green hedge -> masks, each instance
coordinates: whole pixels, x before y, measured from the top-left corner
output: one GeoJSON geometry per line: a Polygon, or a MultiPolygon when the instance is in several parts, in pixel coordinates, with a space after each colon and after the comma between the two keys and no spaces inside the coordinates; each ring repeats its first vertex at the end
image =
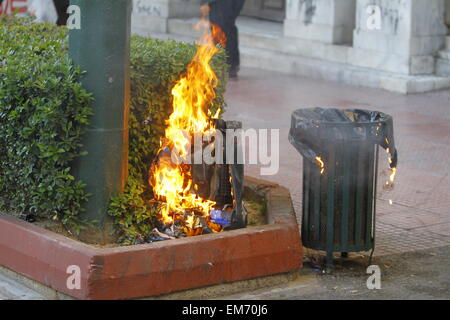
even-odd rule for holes
{"type": "MultiPolygon", "coordinates": [[[[165,133],[165,121],[170,115],[172,111],[172,88],[196,53],[196,46],[172,41],[165,41],[133,36],[131,44],[131,98],[130,133],[129,177],[125,193],[114,198],[109,212],[114,218],[121,242],[130,242],[139,235],[148,233],[152,227],[152,208],[148,200],[152,198],[150,187],[148,182],[150,166],[160,146],[160,139],[165,133]]],[[[217,97],[211,107],[213,115],[220,107],[223,112],[225,107],[223,95],[225,91],[227,79],[226,53],[220,53],[213,58],[212,65],[219,78],[219,85],[216,91],[217,97]]]]}
{"type": "Polygon", "coordinates": [[[28,20],[19,20],[2,16],[0,20],[0,178],[0,211],[16,214],[32,214],[61,220],[65,225],[80,226],[77,217],[87,196],[83,184],[70,174],[70,163],[80,155],[80,138],[86,127],[91,111],[89,104],[91,99],[89,94],[82,88],[79,82],[82,76],[81,71],[73,67],[67,55],[66,31],[49,24],[33,24],[28,20]]]}
{"type": "MultiPolygon", "coordinates": [[[[91,111],[89,104],[91,99],[89,94],[80,87],[82,72],[73,67],[68,57],[67,30],[47,24],[31,24],[29,20],[1,17],[0,22],[0,144],[0,210],[12,213],[32,213],[49,218],[57,218],[67,225],[79,228],[80,224],[77,217],[87,196],[84,190],[84,185],[70,174],[70,165],[75,158],[81,155],[81,137],[87,125],[91,111]]],[[[196,52],[196,46],[172,41],[164,41],[133,36],[131,44],[131,98],[129,175],[124,195],[116,195],[111,202],[109,213],[113,218],[122,242],[147,232],[152,226],[150,200],[152,196],[148,181],[148,171],[159,146],[160,137],[164,134],[165,121],[172,112],[172,101],[171,90],[196,52]]],[[[219,107],[224,110],[223,96],[227,79],[226,55],[222,53],[213,58],[213,66],[220,80],[216,99],[211,107],[213,114],[219,107]]]]}

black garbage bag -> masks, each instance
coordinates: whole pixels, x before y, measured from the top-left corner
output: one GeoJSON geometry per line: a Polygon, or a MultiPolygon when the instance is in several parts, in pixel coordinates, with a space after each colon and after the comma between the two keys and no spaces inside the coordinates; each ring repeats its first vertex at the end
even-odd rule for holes
{"type": "Polygon", "coordinates": [[[334,108],[307,108],[293,111],[291,127],[289,134],[289,141],[302,155],[306,159],[313,162],[326,151],[330,144],[340,142],[365,141],[372,142],[387,150],[390,154],[391,162],[390,164],[391,168],[397,167],[397,152],[395,145],[393,126],[393,120],[391,116],[381,112],[358,109],[350,109],[342,110],[334,108]]]}

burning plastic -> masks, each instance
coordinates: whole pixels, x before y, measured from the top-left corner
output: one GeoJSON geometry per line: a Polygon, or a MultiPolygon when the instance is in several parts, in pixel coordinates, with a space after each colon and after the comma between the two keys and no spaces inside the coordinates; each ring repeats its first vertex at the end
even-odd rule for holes
{"type": "MultiPolygon", "coordinates": [[[[215,89],[218,84],[218,79],[210,64],[211,58],[221,50],[216,44],[224,36],[218,27],[210,25],[205,18],[196,26],[204,31],[197,47],[197,53],[173,88],[173,111],[168,120],[165,135],[161,140],[161,148],[151,167],[149,182],[152,187],[155,198],[153,202],[157,204],[159,213],[156,223],[159,231],[173,238],[196,236],[209,233],[220,232],[227,228],[238,228],[245,227],[246,223],[243,213],[242,195],[243,191],[243,165],[227,165],[222,161],[216,164],[196,163],[195,156],[198,152],[193,147],[192,140],[209,132],[213,131],[224,136],[227,129],[237,129],[232,126],[241,124],[212,118],[212,114],[208,109],[215,98],[215,89]],[[211,213],[217,214],[220,210],[220,218],[212,219],[211,213]],[[228,209],[218,210],[225,205],[230,205],[228,209]],[[191,160],[189,161],[174,161],[174,155],[177,160],[191,160]]],[[[213,151],[226,156],[220,148],[213,151]]],[[[219,110],[215,116],[219,116],[219,110]]]]}
{"type": "MultiPolygon", "coordinates": [[[[155,188],[160,187],[159,197],[152,201],[154,206],[158,207],[160,213],[156,218],[156,224],[159,231],[175,238],[220,232],[246,226],[246,212],[243,205],[243,187],[244,169],[242,164],[191,164],[175,164],[171,158],[171,148],[163,147],[155,159],[152,167],[150,184],[155,188]],[[161,167],[167,167],[169,171],[178,170],[183,176],[183,180],[176,175],[179,185],[172,194],[169,188],[164,184],[169,183],[169,187],[172,182],[164,175],[160,176],[156,174],[161,167]],[[180,202],[174,202],[166,195],[176,197],[176,201],[183,200],[180,202]],[[160,183],[155,183],[154,179],[161,179],[160,183]]],[[[240,128],[241,124],[237,122],[228,122],[221,120],[215,120],[214,123],[218,131],[225,135],[225,130],[240,128]]],[[[227,157],[227,151],[223,144],[223,163],[227,157]]],[[[235,157],[239,152],[235,148],[235,157]]],[[[236,143],[234,148],[240,147],[236,143]]]]}
{"type": "Polygon", "coordinates": [[[188,236],[200,234],[202,229],[199,225],[196,214],[207,217],[216,203],[210,200],[202,198],[195,190],[197,185],[193,183],[191,166],[180,163],[175,163],[171,157],[174,152],[182,158],[186,156],[191,145],[190,137],[194,135],[211,129],[213,123],[207,110],[216,96],[214,90],[219,82],[210,64],[211,58],[221,50],[215,46],[215,38],[220,37],[221,31],[216,28],[212,28],[211,33],[206,19],[202,19],[198,26],[205,30],[198,46],[196,55],[190,63],[185,74],[179,79],[172,90],[173,100],[173,111],[168,120],[165,135],[161,142],[161,149],[156,160],[152,164],[150,175],[150,181],[156,200],[161,203],[160,218],[164,224],[173,224],[180,219],[184,221],[184,231],[188,236]]]}
{"type": "Polygon", "coordinates": [[[212,222],[218,225],[225,227],[231,224],[232,215],[232,211],[231,209],[226,207],[222,210],[215,210],[211,212],[211,218],[212,222]]]}

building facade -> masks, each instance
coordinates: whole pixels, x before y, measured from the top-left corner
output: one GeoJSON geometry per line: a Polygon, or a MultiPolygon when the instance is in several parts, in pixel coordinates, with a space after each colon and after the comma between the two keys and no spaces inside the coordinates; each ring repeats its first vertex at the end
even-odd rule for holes
{"type": "MultiPolygon", "coordinates": [[[[247,0],[238,25],[241,33],[242,61],[243,65],[322,79],[338,81],[345,83],[385,89],[404,93],[423,92],[450,87],[450,38],[448,38],[450,21],[450,0],[247,0]]],[[[135,32],[149,36],[186,39],[190,37],[194,39],[196,35],[191,28],[195,21],[200,15],[200,0],[134,0],[133,19],[133,28],[135,32]]]]}

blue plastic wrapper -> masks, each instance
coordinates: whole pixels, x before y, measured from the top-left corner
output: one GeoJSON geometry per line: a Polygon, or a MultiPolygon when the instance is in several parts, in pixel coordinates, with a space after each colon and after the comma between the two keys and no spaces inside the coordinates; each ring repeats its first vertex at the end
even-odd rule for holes
{"type": "Polygon", "coordinates": [[[211,219],[214,223],[222,226],[226,226],[231,224],[231,214],[228,213],[221,210],[214,210],[210,212],[211,218],[211,219]]]}

